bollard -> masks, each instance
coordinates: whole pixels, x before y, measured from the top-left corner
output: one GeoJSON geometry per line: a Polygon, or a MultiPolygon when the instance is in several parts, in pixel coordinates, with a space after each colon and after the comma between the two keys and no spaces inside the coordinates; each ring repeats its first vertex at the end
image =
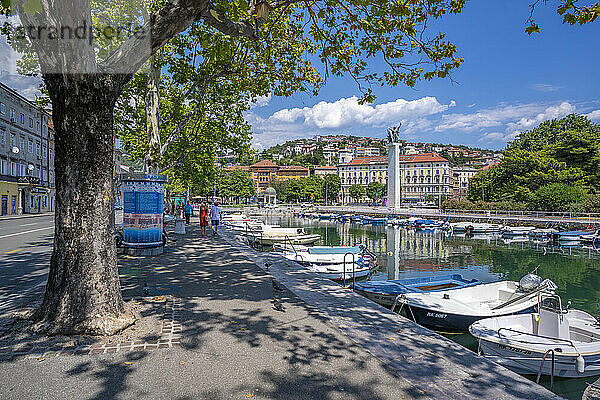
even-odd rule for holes
{"type": "Polygon", "coordinates": [[[175,217],[175,224],[174,233],[177,234],[186,234],[185,227],[185,220],[182,218],[177,217],[176,219],[175,217]]]}

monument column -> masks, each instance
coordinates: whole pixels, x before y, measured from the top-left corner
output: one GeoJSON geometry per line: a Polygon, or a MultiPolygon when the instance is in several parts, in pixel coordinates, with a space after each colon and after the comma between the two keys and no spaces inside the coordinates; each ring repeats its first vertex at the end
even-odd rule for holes
{"type": "Polygon", "coordinates": [[[387,193],[387,207],[392,211],[399,209],[401,206],[402,200],[401,196],[402,192],[402,180],[400,164],[400,155],[402,150],[401,145],[399,142],[399,132],[400,126],[388,129],[388,170],[387,193]]]}

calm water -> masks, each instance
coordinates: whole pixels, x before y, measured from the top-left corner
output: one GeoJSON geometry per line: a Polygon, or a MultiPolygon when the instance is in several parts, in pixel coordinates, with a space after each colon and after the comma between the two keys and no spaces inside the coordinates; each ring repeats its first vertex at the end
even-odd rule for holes
{"type": "MultiPolygon", "coordinates": [[[[321,234],[321,245],[345,245],[364,244],[378,256],[378,267],[371,279],[375,280],[398,279],[443,273],[458,272],[468,279],[475,278],[483,282],[490,282],[502,279],[517,281],[528,272],[534,271],[543,278],[549,278],[556,283],[564,304],[571,300],[571,307],[583,310],[595,316],[599,315],[600,291],[600,249],[588,248],[553,248],[531,242],[510,242],[497,237],[488,236],[471,238],[457,237],[439,231],[425,232],[396,227],[363,225],[348,222],[344,223],[289,217],[269,217],[266,222],[280,224],[284,226],[304,226],[307,232],[321,234]]],[[[582,378],[578,379],[555,379],[554,392],[570,399],[580,399],[587,384],[598,378],[582,378]]],[[[444,335],[476,352],[477,343],[469,333],[455,335],[444,335]]],[[[541,383],[549,389],[550,379],[544,376],[541,383]]]]}

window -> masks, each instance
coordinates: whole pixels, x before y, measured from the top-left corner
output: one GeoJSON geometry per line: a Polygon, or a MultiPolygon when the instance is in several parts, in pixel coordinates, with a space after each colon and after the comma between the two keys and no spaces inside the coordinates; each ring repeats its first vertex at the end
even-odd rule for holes
{"type": "Polygon", "coordinates": [[[41,151],[40,142],[36,142],[36,155],[39,156],[41,155],[41,151]]]}
{"type": "Polygon", "coordinates": [[[29,139],[28,144],[28,151],[31,155],[33,152],[33,140],[29,139]]]}
{"type": "Polygon", "coordinates": [[[29,127],[32,128],[33,128],[33,119],[31,118],[29,118],[29,127]]]}
{"type": "Polygon", "coordinates": [[[7,174],[7,161],[3,159],[0,159],[0,174],[5,175],[7,174]]]}
{"type": "Polygon", "coordinates": [[[16,139],[15,134],[11,133],[10,138],[10,146],[13,147],[14,147],[16,143],[16,139]]]}
{"type": "Polygon", "coordinates": [[[11,122],[16,122],[16,111],[15,109],[11,107],[10,110],[10,118],[11,122]]]}
{"type": "Polygon", "coordinates": [[[20,122],[21,124],[25,124],[25,116],[22,112],[20,115],[20,122]]]}
{"type": "Polygon", "coordinates": [[[45,145],[42,145],[42,156],[45,160],[46,156],[47,150],[45,145]]]}
{"type": "Polygon", "coordinates": [[[36,131],[39,132],[40,132],[40,122],[38,121],[36,121],[36,131]]]}
{"type": "Polygon", "coordinates": [[[24,152],[25,150],[25,139],[24,137],[20,137],[20,150],[24,152]]]}
{"type": "Polygon", "coordinates": [[[0,144],[3,145],[6,143],[6,131],[4,129],[0,129],[0,144]]]}
{"type": "Polygon", "coordinates": [[[0,114],[5,115],[6,113],[6,106],[5,104],[0,102],[0,114]]]}

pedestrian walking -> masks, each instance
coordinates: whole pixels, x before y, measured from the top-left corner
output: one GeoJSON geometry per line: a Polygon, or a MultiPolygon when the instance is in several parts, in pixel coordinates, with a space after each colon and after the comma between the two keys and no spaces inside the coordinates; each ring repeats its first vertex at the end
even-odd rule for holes
{"type": "Polygon", "coordinates": [[[203,202],[200,208],[200,220],[201,232],[202,236],[206,236],[206,229],[208,225],[208,214],[209,210],[206,204],[204,203],[203,202]]]}
{"type": "Polygon", "coordinates": [[[218,227],[221,215],[221,210],[218,203],[215,202],[215,203],[211,205],[210,211],[211,217],[211,223],[213,232],[213,236],[217,234],[218,227]]]}
{"type": "Polygon", "coordinates": [[[190,203],[188,202],[186,202],[184,209],[184,212],[186,224],[187,226],[190,222],[192,207],[190,203]]]}

